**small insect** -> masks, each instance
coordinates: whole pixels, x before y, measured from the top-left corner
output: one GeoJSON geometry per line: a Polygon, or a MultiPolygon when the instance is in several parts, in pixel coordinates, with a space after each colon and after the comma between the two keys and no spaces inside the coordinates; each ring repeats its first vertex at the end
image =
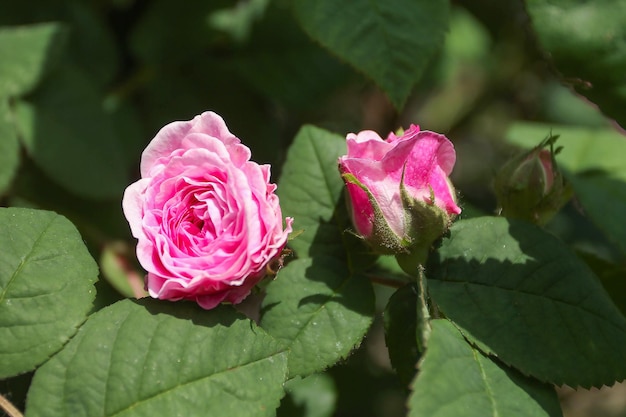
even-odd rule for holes
{"type": "Polygon", "coordinates": [[[272,276],[276,276],[277,274],[284,265],[285,261],[285,258],[292,255],[293,251],[288,248],[284,248],[279,256],[271,262],[267,264],[266,269],[266,274],[272,276]]]}

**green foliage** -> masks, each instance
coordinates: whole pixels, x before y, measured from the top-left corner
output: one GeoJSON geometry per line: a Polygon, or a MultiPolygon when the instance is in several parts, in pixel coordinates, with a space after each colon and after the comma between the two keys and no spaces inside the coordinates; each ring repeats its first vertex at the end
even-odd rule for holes
{"type": "Polygon", "coordinates": [[[314,259],[301,259],[292,262],[280,272],[280,277],[269,286],[263,304],[261,326],[271,335],[284,342],[289,349],[289,374],[292,378],[297,375],[308,375],[325,369],[346,356],[361,340],[370,326],[374,307],[373,293],[369,281],[364,277],[358,274],[351,273],[346,264],[326,256],[318,256],[314,259]]]}
{"type": "Polygon", "coordinates": [[[400,109],[404,104],[412,88],[426,68],[429,62],[442,44],[447,27],[450,3],[446,0],[423,0],[419,1],[401,0],[370,1],[362,0],[340,3],[330,0],[312,1],[302,0],[294,0],[294,11],[305,31],[314,39],[375,81],[389,97],[396,108],[400,109]]]}
{"type": "Polygon", "coordinates": [[[54,66],[58,60],[66,39],[66,31],[61,25],[53,23],[46,23],[36,25],[17,27],[6,27],[0,29],[0,56],[12,58],[0,60],[0,97],[21,95],[30,91],[36,86],[48,70],[54,66]]]}
{"type": "Polygon", "coordinates": [[[287,160],[283,168],[278,190],[283,214],[295,218],[294,228],[305,232],[290,243],[290,247],[302,258],[322,255],[334,256],[346,260],[348,256],[346,250],[350,250],[350,261],[352,269],[362,267],[354,256],[365,259],[365,267],[370,258],[365,249],[349,232],[350,224],[343,202],[343,183],[337,172],[337,159],[346,152],[345,139],[334,133],[312,126],[303,126],[297,134],[287,156],[287,160]]]}
{"type": "Polygon", "coordinates": [[[389,351],[389,358],[402,383],[408,385],[414,378],[416,371],[416,365],[421,353],[417,341],[416,329],[418,329],[418,317],[417,313],[418,303],[418,290],[415,284],[407,284],[396,291],[390,298],[384,313],[385,337],[386,344],[389,351]]]}
{"type": "Polygon", "coordinates": [[[3,0],[0,11],[0,405],[6,397],[29,416],[97,416],[193,415],[326,417],[338,414],[377,417],[426,416],[560,416],[559,405],[551,383],[587,387],[613,384],[626,378],[626,261],[626,140],[587,99],[625,126],[624,35],[626,10],[621,2],[569,0],[512,2],[425,0],[357,0],[349,2],[290,0],[208,1],[145,1],[3,0]],[[207,312],[188,302],[119,299],[144,296],[143,272],[135,258],[135,245],[119,203],[125,187],[138,178],[141,150],[161,127],[174,120],[187,120],[207,109],[221,114],[232,132],[251,148],[253,161],[270,164],[284,216],[294,216],[294,229],[276,277],[236,308],[224,305],[207,312]],[[463,211],[450,231],[431,247],[425,277],[407,277],[392,255],[378,258],[353,234],[337,163],[346,150],[346,133],[372,129],[382,136],[412,123],[448,135],[457,149],[457,162],[452,177],[463,211]],[[575,190],[575,198],[542,229],[522,222],[483,216],[494,212],[493,175],[509,155],[509,143],[531,149],[551,133],[559,136],[557,161],[575,190]]]}
{"type": "Polygon", "coordinates": [[[491,217],[483,217],[458,222],[452,227],[450,238],[444,240],[428,270],[429,286],[433,298],[443,313],[459,327],[464,335],[486,353],[496,355],[499,359],[524,373],[553,384],[586,387],[607,385],[626,378],[626,320],[612,302],[591,270],[568,249],[558,238],[528,223],[491,217]],[[607,364],[600,367],[596,363],[607,364]]]}
{"type": "Polygon", "coordinates": [[[56,72],[29,101],[20,101],[15,108],[16,123],[25,147],[35,162],[54,180],[68,190],[82,196],[101,199],[121,196],[120,192],[127,183],[127,176],[122,167],[126,166],[122,147],[118,141],[112,119],[102,111],[102,99],[87,78],[75,68],[67,67],[62,71],[56,72]]]}
{"type": "Polygon", "coordinates": [[[626,153],[626,142],[623,135],[609,128],[588,128],[528,123],[520,123],[512,126],[506,135],[510,142],[523,147],[536,146],[533,142],[551,132],[560,135],[558,145],[563,148],[557,157],[557,163],[571,173],[567,176],[574,189],[576,197],[586,212],[602,231],[626,253],[626,225],[621,219],[626,210],[626,165],[623,157],[626,153]]]}
{"type": "Polygon", "coordinates": [[[277,417],[294,417],[298,416],[307,417],[330,417],[333,415],[337,398],[335,385],[332,378],[326,374],[314,374],[304,378],[295,378],[286,382],[285,389],[288,395],[285,399],[289,401],[288,403],[283,403],[278,410],[277,417]]]}
{"type": "Polygon", "coordinates": [[[623,110],[626,105],[626,81],[623,76],[626,71],[626,45],[623,41],[626,31],[624,20],[626,13],[626,3],[609,0],[584,1],[576,0],[561,0],[546,2],[542,0],[527,0],[527,9],[532,20],[533,28],[541,45],[550,56],[562,77],[575,88],[578,93],[587,97],[600,106],[604,113],[626,128],[626,117],[623,110]]]}
{"type": "Polygon", "coordinates": [[[83,321],[91,308],[95,292],[93,285],[97,278],[97,266],[87,251],[76,229],[67,219],[52,212],[12,208],[0,208],[0,378],[16,375],[33,369],[61,349],[83,321]]]}
{"type": "Polygon", "coordinates": [[[11,116],[7,100],[0,97],[0,194],[1,196],[11,183],[19,164],[19,142],[14,128],[11,122],[11,116]]]}
{"type": "Polygon", "coordinates": [[[531,379],[487,356],[467,343],[454,325],[446,320],[433,320],[432,325],[433,329],[428,348],[419,365],[419,374],[412,386],[413,392],[409,400],[409,416],[453,417],[516,416],[557,417],[562,416],[554,388],[531,379]]]}
{"type": "Polygon", "coordinates": [[[28,399],[26,416],[91,416],[186,415],[272,416],[284,392],[282,387],[286,372],[286,354],[278,343],[250,321],[235,313],[231,307],[222,307],[210,312],[203,311],[196,306],[182,303],[174,304],[152,301],[136,302],[125,300],[102,310],[90,317],[76,337],[58,354],[36,372],[28,399]]]}

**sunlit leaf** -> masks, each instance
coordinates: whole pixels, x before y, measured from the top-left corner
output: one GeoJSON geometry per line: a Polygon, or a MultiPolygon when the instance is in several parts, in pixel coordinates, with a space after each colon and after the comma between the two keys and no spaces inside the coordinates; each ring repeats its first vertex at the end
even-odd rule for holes
{"type": "Polygon", "coordinates": [[[171,416],[222,415],[235,417],[273,416],[282,396],[286,370],[286,354],[277,342],[254,324],[226,306],[210,311],[205,311],[190,303],[173,303],[148,300],[136,302],[124,300],[102,310],[91,316],[74,339],[58,354],[36,372],[27,402],[26,416],[171,416]]]}
{"type": "Polygon", "coordinates": [[[448,0],[386,0],[382,1],[356,0],[348,2],[339,2],[331,0],[310,1],[306,0],[295,0],[294,5],[295,13],[305,31],[314,39],[375,81],[386,93],[397,108],[402,106],[432,57],[441,46],[448,26],[449,4],[448,0]]]}
{"type": "Polygon", "coordinates": [[[0,378],[22,373],[33,369],[59,350],[76,331],[77,327],[84,321],[95,296],[94,283],[97,279],[98,271],[96,264],[86,249],[80,236],[75,228],[67,219],[52,212],[13,208],[0,208],[0,378]]]}
{"type": "Polygon", "coordinates": [[[592,271],[557,238],[543,230],[528,223],[492,217],[483,217],[456,222],[452,228],[450,237],[444,241],[427,269],[431,294],[443,313],[459,327],[465,336],[482,350],[495,355],[504,362],[518,369],[523,373],[554,384],[586,387],[608,385],[626,378],[626,320],[615,306],[592,271]]]}
{"type": "Polygon", "coordinates": [[[326,255],[335,257],[349,262],[351,268],[362,269],[376,260],[354,235],[350,233],[351,225],[348,217],[343,194],[344,184],[339,174],[337,166],[339,157],[347,152],[345,139],[338,135],[317,127],[308,125],[301,128],[289,150],[279,183],[278,189],[283,215],[295,217],[294,228],[304,232],[288,243],[299,257],[326,255]]]}
{"type": "Polygon", "coordinates": [[[513,416],[558,417],[562,415],[558,399],[553,387],[528,378],[488,357],[467,343],[457,329],[448,320],[434,320],[432,324],[433,331],[425,354],[419,365],[419,372],[412,386],[413,392],[408,401],[409,417],[482,417],[513,416]]]}
{"type": "Polygon", "coordinates": [[[534,32],[540,44],[546,51],[565,81],[573,86],[578,93],[597,103],[604,113],[626,128],[626,116],[623,110],[626,105],[626,80],[623,75],[626,71],[626,45],[623,40],[626,35],[626,3],[608,0],[583,1],[579,0],[526,0],[526,6],[531,19],[534,32]]]}
{"type": "Polygon", "coordinates": [[[267,294],[263,302],[261,326],[276,338],[284,342],[289,349],[289,372],[290,376],[311,374],[325,369],[348,355],[353,348],[359,344],[370,326],[374,310],[374,299],[371,285],[367,277],[351,273],[346,264],[333,258],[325,256],[319,256],[314,259],[300,259],[293,261],[280,271],[277,278],[267,287],[267,294]]]}

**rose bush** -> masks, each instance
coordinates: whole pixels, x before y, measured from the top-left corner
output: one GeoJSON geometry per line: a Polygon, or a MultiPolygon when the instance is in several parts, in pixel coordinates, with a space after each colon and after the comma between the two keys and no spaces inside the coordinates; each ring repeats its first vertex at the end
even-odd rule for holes
{"type": "Polygon", "coordinates": [[[141,178],[125,190],[122,205],[133,235],[138,240],[137,255],[140,263],[147,270],[147,290],[152,297],[171,300],[187,299],[194,300],[203,308],[210,309],[222,302],[240,303],[266,273],[266,266],[280,255],[291,229],[292,219],[287,217],[285,228],[274,184],[270,183],[270,166],[250,162],[250,149],[231,133],[220,116],[212,112],[205,112],[192,120],[174,122],[162,128],[143,152],[141,160],[141,178]]]}
{"type": "Polygon", "coordinates": [[[339,158],[339,169],[346,184],[351,216],[356,232],[366,240],[377,253],[396,254],[410,252],[414,247],[429,245],[447,229],[452,219],[462,211],[456,203],[455,191],[448,178],[455,164],[456,156],[453,144],[443,135],[428,131],[420,131],[418,126],[413,125],[400,137],[391,132],[385,141],[374,131],[363,131],[357,134],[351,133],[347,135],[347,154],[339,158]]]}

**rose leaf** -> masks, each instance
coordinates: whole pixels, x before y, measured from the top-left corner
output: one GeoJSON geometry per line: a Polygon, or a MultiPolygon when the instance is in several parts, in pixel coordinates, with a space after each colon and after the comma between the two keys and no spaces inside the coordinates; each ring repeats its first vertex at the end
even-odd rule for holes
{"type": "Polygon", "coordinates": [[[18,96],[29,92],[35,87],[46,72],[50,70],[59,59],[65,43],[67,32],[61,25],[53,23],[43,23],[34,25],[14,27],[5,27],[0,30],[0,56],[11,58],[0,60],[0,96],[18,96]]]}
{"type": "Polygon", "coordinates": [[[283,386],[286,370],[286,355],[279,343],[250,321],[226,305],[210,311],[202,310],[194,304],[185,302],[172,303],[146,299],[138,301],[122,300],[93,314],[66,347],[36,372],[27,401],[26,416],[44,415],[99,416],[171,416],[222,415],[234,417],[273,416],[284,393],[283,386]]]}
{"type": "Polygon", "coordinates": [[[427,269],[428,285],[432,297],[446,317],[453,321],[467,338],[484,352],[497,356],[500,360],[525,374],[553,384],[585,387],[609,385],[626,377],[626,320],[608,296],[597,278],[584,262],[575,256],[564,243],[544,230],[521,221],[509,221],[504,218],[483,217],[458,221],[451,229],[451,236],[444,240],[436,255],[431,258],[427,269]]]}
{"type": "Polygon", "coordinates": [[[374,310],[374,299],[372,287],[368,279],[358,274],[352,274],[345,263],[326,256],[319,256],[313,259],[309,258],[294,260],[281,270],[276,280],[268,286],[262,309],[261,326],[273,336],[284,342],[289,349],[288,367],[290,378],[298,375],[305,376],[325,369],[348,355],[352,349],[360,343],[371,323],[374,310]]]}
{"type": "Polygon", "coordinates": [[[13,208],[0,208],[0,378],[16,375],[33,369],[61,349],[85,319],[92,305],[95,294],[94,284],[98,275],[97,265],[87,250],[77,230],[67,219],[52,212],[13,208]]]}
{"type": "Polygon", "coordinates": [[[527,0],[526,5],[535,32],[540,45],[549,55],[564,81],[572,85],[576,92],[588,98],[599,106],[606,115],[616,120],[622,127],[626,127],[626,118],[623,110],[626,105],[626,81],[623,75],[626,71],[626,44],[623,40],[626,35],[625,17],[626,13],[626,3],[609,0],[584,1],[556,0],[548,2],[541,0],[527,0]]]}
{"type": "Polygon", "coordinates": [[[375,81],[387,94],[396,108],[401,108],[411,91],[433,56],[442,45],[448,26],[449,0],[356,0],[348,2],[339,2],[331,0],[310,1],[306,0],[296,0],[293,5],[296,16],[305,31],[314,39],[375,81]]]}
{"type": "Polygon", "coordinates": [[[465,416],[470,417],[499,416],[529,416],[558,417],[562,416],[558,399],[554,389],[549,385],[541,383],[499,363],[468,344],[453,324],[446,320],[433,320],[432,325],[432,332],[426,352],[419,364],[419,372],[413,383],[408,403],[410,417],[426,416],[439,417],[465,416]]]}
{"type": "Polygon", "coordinates": [[[101,96],[84,72],[69,65],[53,73],[29,99],[17,102],[15,108],[15,117],[18,133],[27,151],[37,165],[55,182],[67,190],[80,196],[95,199],[119,198],[128,182],[126,168],[125,146],[121,144],[114,127],[114,120],[103,109],[101,96]]]}
{"type": "Polygon", "coordinates": [[[19,142],[12,122],[7,100],[0,97],[0,196],[9,187],[14,177],[18,167],[20,159],[19,149],[20,150],[19,142]]]}
{"type": "Polygon", "coordinates": [[[322,255],[335,257],[349,263],[353,269],[362,269],[373,263],[375,259],[359,239],[349,232],[351,227],[343,196],[344,185],[337,168],[338,158],[347,152],[345,138],[320,128],[308,125],[301,128],[289,150],[279,183],[277,193],[280,198],[283,215],[294,217],[294,230],[303,232],[288,243],[300,258],[322,255]]]}
{"type": "Polygon", "coordinates": [[[418,318],[417,314],[418,304],[418,290],[416,285],[412,284],[407,284],[396,291],[390,298],[384,312],[385,340],[389,352],[389,356],[392,366],[396,371],[401,382],[407,385],[412,381],[416,371],[415,365],[420,355],[416,337],[416,331],[418,324],[418,318]]]}

